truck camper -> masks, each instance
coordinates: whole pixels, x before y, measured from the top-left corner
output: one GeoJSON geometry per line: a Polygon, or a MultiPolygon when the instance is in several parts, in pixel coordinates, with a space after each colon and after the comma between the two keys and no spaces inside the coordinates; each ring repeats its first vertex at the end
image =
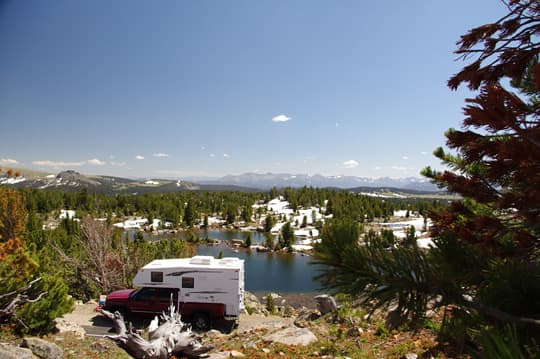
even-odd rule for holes
{"type": "Polygon", "coordinates": [[[244,261],[235,257],[229,257],[218,259],[211,256],[195,256],[191,258],[169,259],[160,259],[152,261],[139,270],[132,283],[139,289],[126,290],[110,293],[107,297],[103,309],[111,311],[119,311],[130,317],[151,317],[167,310],[172,293],[174,303],[180,311],[183,320],[191,322],[195,329],[204,330],[210,328],[212,322],[218,320],[238,320],[240,312],[244,309],[244,261]]]}

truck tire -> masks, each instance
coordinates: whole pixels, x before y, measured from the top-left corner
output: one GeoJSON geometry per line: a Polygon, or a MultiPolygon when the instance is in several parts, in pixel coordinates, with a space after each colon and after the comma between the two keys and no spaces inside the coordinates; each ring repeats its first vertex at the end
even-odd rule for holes
{"type": "Polygon", "coordinates": [[[209,317],[208,314],[199,312],[198,313],[194,313],[191,320],[192,328],[197,331],[205,331],[209,330],[211,326],[211,322],[209,317]]]}

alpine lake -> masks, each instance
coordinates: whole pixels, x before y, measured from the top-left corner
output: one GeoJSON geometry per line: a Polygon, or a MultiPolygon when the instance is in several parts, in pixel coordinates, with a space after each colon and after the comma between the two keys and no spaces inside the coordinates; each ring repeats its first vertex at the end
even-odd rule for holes
{"type": "MultiPolygon", "coordinates": [[[[251,292],[303,293],[314,293],[320,290],[320,284],[312,278],[318,274],[317,266],[310,264],[311,256],[303,253],[261,252],[254,250],[232,247],[230,242],[234,239],[244,240],[246,233],[251,233],[252,244],[262,244],[265,240],[265,234],[258,232],[226,231],[209,230],[205,231],[193,232],[203,239],[207,238],[218,241],[213,245],[199,244],[197,248],[197,255],[207,255],[217,257],[222,253],[223,257],[237,257],[244,260],[245,268],[245,289],[251,292]]],[[[147,234],[146,238],[151,240],[159,238],[147,234]]],[[[181,232],[175,235],[181,238],[186,235],[181,232]]]]}

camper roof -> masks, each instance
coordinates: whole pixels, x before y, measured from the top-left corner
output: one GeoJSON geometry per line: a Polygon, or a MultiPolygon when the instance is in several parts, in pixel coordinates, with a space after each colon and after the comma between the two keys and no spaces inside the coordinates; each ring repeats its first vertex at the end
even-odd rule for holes
{"type": "Polygon", "coordinates": [[[211,256],[195,256],[191,258],[160,259],[154,260],[146,265],[141,269],[159,269],[164,270],[170,268],[198,268],[202,267],[239,269],[243,267],[244,261],[236,257],[226,257],[221,259],[217,259],[211,256]]]}

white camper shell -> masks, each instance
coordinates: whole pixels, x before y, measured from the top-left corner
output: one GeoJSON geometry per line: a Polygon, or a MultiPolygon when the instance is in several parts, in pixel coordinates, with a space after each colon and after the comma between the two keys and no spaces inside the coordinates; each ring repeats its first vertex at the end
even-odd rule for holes
{"type": "Polygon", "coordinates": [[[167,259],[160,259],[152,261],[139,270],[133,281],[134,286],[146,287],[179,288],[179,303],[189,303],[193,305],[199,303],[203,306],[210,304],[223,304],[225,308],[225,319],[236,320],[244,307],[244,260],[234,257],[228,257],[217,259],[211,256],[195,256],[191,258],[167,259]]]}

